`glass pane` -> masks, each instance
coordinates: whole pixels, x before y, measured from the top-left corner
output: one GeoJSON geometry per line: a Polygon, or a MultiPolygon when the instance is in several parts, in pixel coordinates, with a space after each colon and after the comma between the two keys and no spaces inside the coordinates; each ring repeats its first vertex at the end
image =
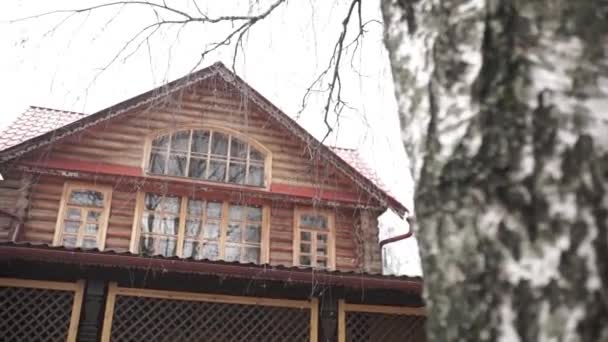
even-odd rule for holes
{"type": "Polygon", "coordinates": [[[169,159],[167,174],[177,176],[185,176],[186,167],[187,161],[187,156],[180,154],[170,154],[169,159]]]}
{"type": "Polygon", "coordinates": [[[226,173],[226,162],[222,161],[213,161],[213,159],[210,163],[209,168],[209,174],[208,179],[214,181],[220,181],[224,182],[225,181],[226,173]]]}
{"type": "Polygon", "coordinates": [[[327,241],[327,234],[325,234],[317,233],[317,241],[321,243],[326,243],[327,241]]]}
{"type": "Polygon", "coordinates": [[[163,227],[162,232],[163,234],[172,235],[177,235],[178,231],[179,223],[179,217],[172,216],[168,216],[163,218],[162,223],[163,227]]]}
{"type": "Polygon", "coordinates": [[[157,254],[161,254],[164,256],[174,256],[176,251],[176,242],[174,239],[170,239],[160,238],[159,241],[159,250],[155,252],[159,253],[157,254]]]}
{"type": "Polygon", "coordinates": [[[231,162],[229,168],[229,177],[228,182],[238,184],[244,184],[245,180],[246,172],[246,164],[236,163],[231,162]]]}
{"type": "Polygon", "coordinates": [[[171,152],[176,151],[187,152],[189,151],[189,147],[190,131],[182,131],[176,133],[172,135],[171,142],[171,152]]]}
{"type": "Polygon", "coordinates": [[[88,206],[103,207],[103,195],[100,191],[86,190],[72,190],[69,203],[79,205],[88,206]]]}
{"type": "Polygon", "coordinates": [[[194,252],[198,247],[198,242],[190,240],[185,240],[184,242],[183,253],[183,257],[186,258],[192,257],[194,252]]]}
{"type": "Polygon", "coordinates": [[[80,227],[80,222],[78,221],[70,221],[66,220],[65,222],[64,220],[64,232],[67,233],[77,233],[80,227]]]}
{"type": "Polygon", "coordinates": [[[228,242],[241,242],[241,228],[239,223],[229,223],[228,226],[226,238],[228,242]]]}
{"type": "Polygon", "coordinates": [[[88,248],[88,249],[97,247],[96,238],[92,237],[86,237],[83,239],[82,246],[84,248],[88,248]]]}
{"type": "Polygon", "coordinates": [[[225,255],[225,260],[228,261],[240,261],[241,249],[239,246],[226,246],[225,255]]]}
{"type": "Polygon", "coordinates": [[[264,157],[263,154],[252,147],[250,147],[250,160],[255,161],[264,161],[264,157]]]}
{"type": "Polygon", "coordinates": [[[68,208],[66,212],[66,219],[79,221],[81,217],[80,218],[81,213],[81,209],[77,208],[68,208]]]}
{"type": "Polygon", "coordinates": [[[192,140],[192,144],[191,151],[197,153],[204,153],[204,154],[208,153],[209,135],[209,131],[205,131],[195,130],[193,133],[192,140]]]}
{"type": "Polygon", "coordinates": [[[201,224],[201,220],[193,220],[189,219],[186,223],[186,236],[193,237],[197,237],[200,231],[201,224]]]}
{"type": "Polygon", "coordinates": [[[260,249],[258,248],[250,247],[246,247],[245,250],[244,258],[244,262],[249,262],[256,263],[256,264],[260,262],[260,249]]]}
{"type": "Polygon", "coordinates": [[[68,247],[74,247],[76,246],[77,238],[76,236],[66,235],[64,236],[63,237],[63,246],[68,247]]]}
{"type": "Polygon", "coordinates": [[[205,178],[206,166],[206,160],[202,159],[195,158],[191,158],[189,168],[189,177],[196,178],[205,178]]]}
{"type": "Polygon", "coordinates": [[[149,236],[142,236],[140,239],[140,254],[149,255],[155,254],[154,253],[154,238],[153,238],[149,236]]]}
{"type": "Polygon", "coordinates": [[[222,133],[216,132],[214,132],[212,138],[211,153],[217,155],[227,156],[228,148],[228,136],[222,133]]]}
{"type": "Polygon", "coordinates": [[[301,241],[311,241],[311,233],[309,232],[300,232],[300,237],[301,241]]]}
{"type": "Polygon", "coordinates": [[[169,140],[167,135],[163,136],[160,136],[154,139],[152,143],[152,147],[159,150],[164,149],[162,148],[166,149],[168,145],[168,142],[169,140]]]}
{"type": "Polygon", "coordinates": [[[310,266],[311,264],[311,260],[310,256],[305,256],[303,255],[299,257],[300,265],[305,266],[310,266]]]}
{"type": "Polygon", "coordinates": [[[219,239],[219,233],[220,229],[219,222],[207,222],[204,227],[203,238],[211,240],[215,240],[219,239]]]}
{"type": "Polygon", "coordinates": [[[244,215],[245,207],[236,205],[231,205],[229,211],[229,216],[231,220],[240,221],[244,219],[244,215]]]}
{"type": "Polygon", "coordinates": [[[166,164],[167,154],[163,153],[152,152],[150,156],[150,164],[149,162],[150,173],[155,174],[164,174],[165,172],[165,168],[166,164]]]}
{"type": "Polygon", "coordinates": [[[188,214],[194,216],[200,217],[201,216],[204,209],[205,202],[204,201],[194,200],[188,200],[188,214]]]}
{"type": "Polygon", "coordinates": [[[91,211],[89,211],[87,215],[87,221],[92,222],[99,222],[99,217],[100,219],[101,212],[91,211]]]}
{"type": "Polygon", "coordinates": [[[255,242],[259,243],[261,240],[261,226],[258,224],[248,224],[247,227],[245,234],[245,240],[248,242],[255,242]]]}
{"type": "Polygon", "coordinates": [[[201,259],[206,259],[215,260],[219,256],[219,252],[218,245],[209,243],[203,243],[198,252],[198,257],[201,259]]]}
{"type": "Polygon", "coordinates": [[[163,202],[163,206],[162,209],[167,212],[173,213],[177,213],[176,214],[180,212],[181,202],[181,198],[177,197],[165,197],[163,202]]]}
{"type": "Polygon", "coordinates": [[[162,197],[154,194],[146,193],[145,198],[145,208],[148,210],[154,210],[160,205],[162,197]]]}
{"type": "Polygon", "coordinates": [[[98,224],[94,223],[89,223],[85,225],[85,234],[97,234],[99,228],[98,224]]]}
{"type": "Polygon", "coordinates": [[[240,158],[244,160],[247,158],[247,144],[238,140],[232,137],[231,142],[231,157],[238,158],[240,158]]]}
{"type": "Polygon", "coordinates": [[[264,171],[263,167],[259,166],[250,165],[249,169],[249,173],[248,177],[247,182],[248,185],[261,186],[263,186],[264,180],[264,171]]]}
{"type": "Polygon", "coordinates": [[[247,208],[248,210],[247,219],[250,221],[262,221],[262,208],[253,207],[249,207],[247,208]]]}
{"type": "Polygon", "coordinates": [[[207,217],[210,218],[221,218],[222,207],[222,203],[214,202],[208,202],[207,205],[207,217]]]}
{"type": "Polygon", "coordinates": [[[300,245],[300,253],[310,254],[311,252],[311,246],[312,245],[303,243],[303,244],[300,245]]]}
{"type": "Polygon", "coordinates": [[[328,228],[327,227],[327,220],[326,216],[322,215],[308,214],[303,214],[300,218],[300,226],[324,229],[328,228]]]}
{"type": "Polygon", "coordinates": [[[319,258],[321,259],[317,259],[317,261],[316,266],[322,268],[327,268],[327,260],[324,258],[319,258]]]}
{"type": "Polygon", "coordinates": [[[317,256],[326,256],[327,252],[327,250],[326,246],[321,246],[317,245],[316,252],[317,256]]]}
{"type": "Polygon", "coordinates": [[[141,227],[142,233],[156,232],[160,231],[160,219],[156,217],[157,216],[153,213],[144,213],[142,216],[141,227]]]}

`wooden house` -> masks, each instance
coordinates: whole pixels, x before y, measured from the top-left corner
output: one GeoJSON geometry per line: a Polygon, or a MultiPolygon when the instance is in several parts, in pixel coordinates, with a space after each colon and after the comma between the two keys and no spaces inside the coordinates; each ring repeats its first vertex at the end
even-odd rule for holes
{"type": "Polygon", "coordinates": [[[32,106],[0,135],[0,297],[0,341],[423,341],[424,314],[420,278],[383,276],[376,218],[388,208],[405,215],[406,209],[383,188],[353,150],[327,148],[220,63],[90,115],[32,106]]]}

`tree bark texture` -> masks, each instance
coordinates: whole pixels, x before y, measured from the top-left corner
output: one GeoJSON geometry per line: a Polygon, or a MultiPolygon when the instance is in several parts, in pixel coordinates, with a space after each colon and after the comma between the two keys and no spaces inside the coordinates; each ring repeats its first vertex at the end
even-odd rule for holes
{"type": "Polygon", "coordinates": [[[608,1],[595,0],[383,0],[382,7],[385,24],[385,41],[389,52],[401,121],[404,146],[409,154],[416,184],[416,233],[419,241],[425,279],[425,295],[429,312],[427,329],[429,341],[608,341],[608,152],[608,1]]]}

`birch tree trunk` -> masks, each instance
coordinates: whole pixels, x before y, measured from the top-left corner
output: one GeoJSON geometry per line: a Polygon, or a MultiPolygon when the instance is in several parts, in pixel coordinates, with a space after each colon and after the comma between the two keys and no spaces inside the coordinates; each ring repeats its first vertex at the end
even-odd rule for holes
{"type": "Polygon", "coordinates": [[[400,113],[403,143],[412,160],[412,171],[416,180],[416,233],[419,241],[425,278],[425,294],[429,311],[428,336],[430,341],[608,341],[608,2],[598,0],[383,0],[382,9],[385,22],[385,41],[389,52],[400,113]]]}

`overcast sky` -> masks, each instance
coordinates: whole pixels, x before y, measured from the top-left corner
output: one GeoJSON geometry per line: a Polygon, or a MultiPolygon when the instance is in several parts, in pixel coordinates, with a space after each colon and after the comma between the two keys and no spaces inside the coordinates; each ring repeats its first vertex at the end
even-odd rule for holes
{"type": "MultiPolygon", "coordinates": [[[[117,59],[110,63],[125,44],[142,28],[154,20],[154,12],[144,7],[113,7],[71,17],[65,21],[66,13],[13,22],[17,19],[59,9],[79,9],[105,1],[63,0],[45,1],[13,0],[4,3],[0,18],[0,77],[0,130],[28,106],[33,105],[91,113],[131,97],[186,74],[192,70],[206,46],[216,41],[231,29],[231,25],[213,26],[194,23],[181,28],[171,27],[159,31],[147,41],[137,40],[117,59]]],[[[350,1],[293,0],[253,27],[237,60],[236,71],[247,82],[320,139],[327,131],[321,122],[326,93],[315,91],[301,115],[297,116],[306,90],[328,63],[350,1]]],[[[335,132],[328,140],[328,144],[359,149],[365,159],[408,207],[412,207],[412,186],[407,170],[407,159],[399,138],[399,126],[387,55],[382,42],[382,25],[373,21],[366,26],[365,38],[355,54],[347,54],[341,70],[343,85],[342,97],[350,106],[341,113],[335,132]]],[[[259,1],[259,5],[250,6],[254,1],[215,1],[198,0],[199,8],[210,16],[258,13],[272,1],[259,1]]],[[[391,249],[400,254],[400,273],[420,274],[415,245],[411,240],[391,245],[391,249]]],[[[205,67],[219,60],[231,67],[234,48],[228,47],[208,56],[198,68],[205,67]]],[[[379,1],[364,1],[363,20],[380,20],[379,1]]],[[[191,1],[166,1],[186,11],[196,11],[191,1]]],[[[403,233],[408,229],[389,218],[386,224],[393,227],[391,235],[403,233]]]]}

